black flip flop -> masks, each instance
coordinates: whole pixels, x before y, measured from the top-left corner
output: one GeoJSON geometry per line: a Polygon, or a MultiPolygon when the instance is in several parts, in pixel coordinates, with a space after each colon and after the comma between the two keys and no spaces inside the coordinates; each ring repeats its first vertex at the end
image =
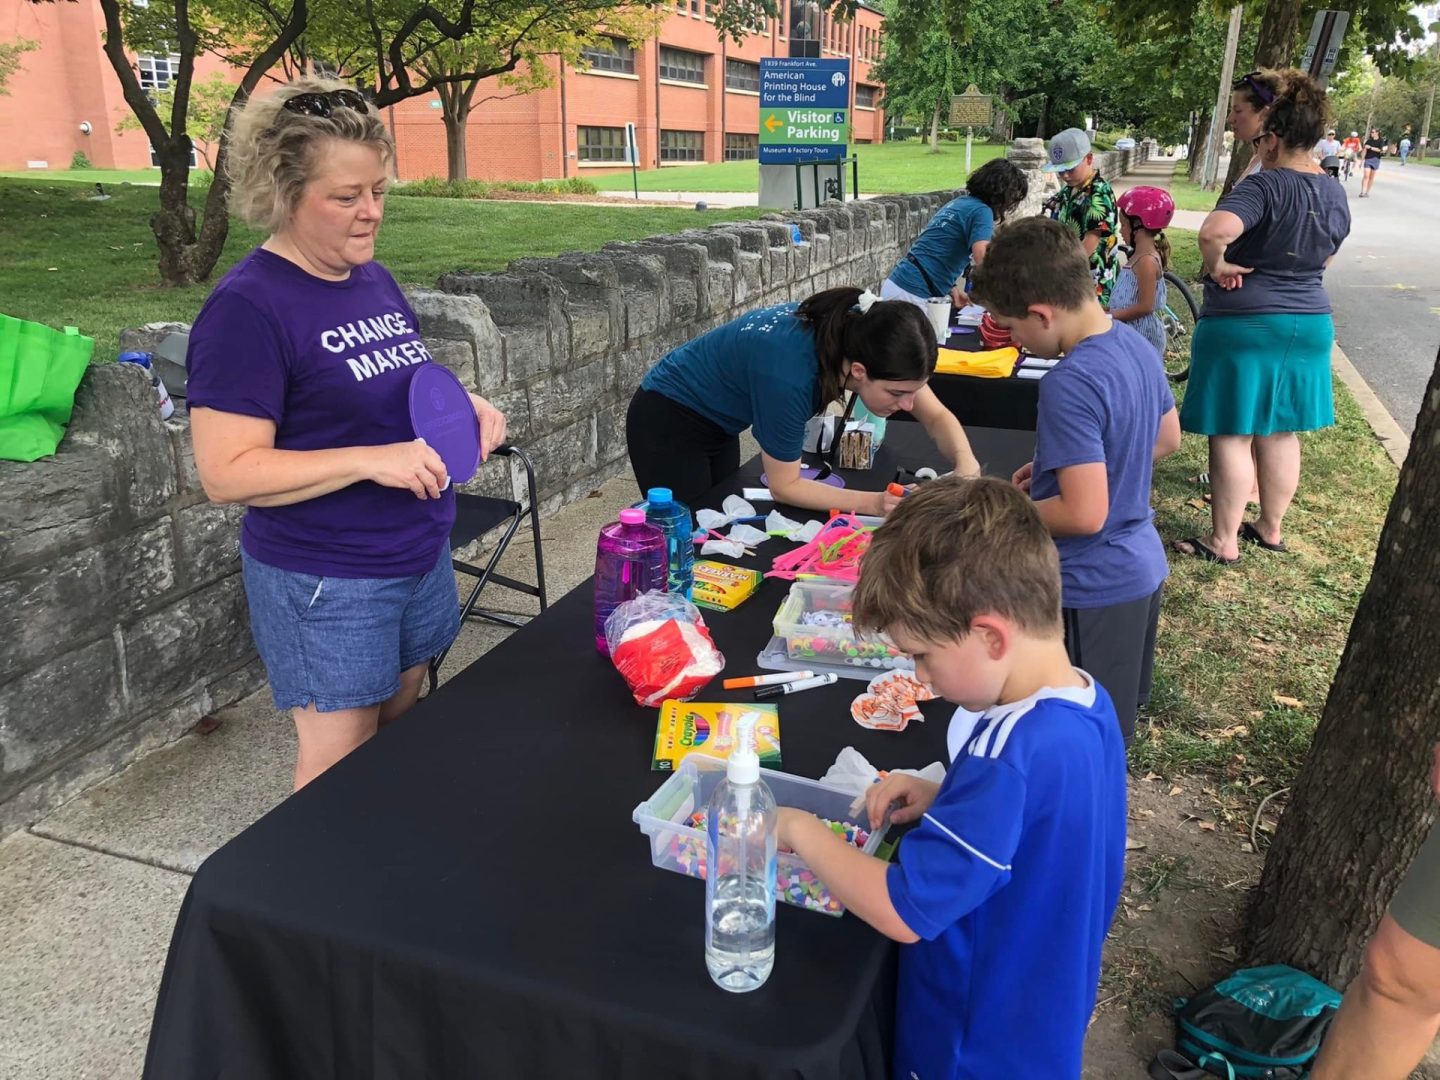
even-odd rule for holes
{"type": "Polygon", "coordinates": [[[1275,544],[1266,541],[1252,522],[1246,521],[1242,525],[1240,534],[1241,538],[1258,546],[1267,551],[1275,553],[1288,553],[1288,548],[1283,541],[1275,544]]]}
{"type": "Polygon", "coordinates": [[[1177,553],[1202,559],[1206,561],[1228,566],[1240,562],[1239,557],[1231,558],[1223,558],[1203,543],[1199,536],[1174,542],[1170,545],[1177,553]],[[1185,551],[1180,548],[1179,544],[1188,544],[1193,550],[1185,551]]]}

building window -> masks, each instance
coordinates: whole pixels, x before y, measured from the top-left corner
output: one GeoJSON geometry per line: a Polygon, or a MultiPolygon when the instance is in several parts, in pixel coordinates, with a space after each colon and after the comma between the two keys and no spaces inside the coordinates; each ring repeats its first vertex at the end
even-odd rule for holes
{"type": "Polygon", "coordinates": [[[697,18],[701,16],[702,6],[702,0],[690,0],[690,11],[692,15],[697,18]]]}
{"type": "Polygon", "coordinates": [[[635,52],[631,45],[622,39],[611,37],[604,37],[601,41],[583,48],[581,54],[594,70],[615,72],[635,74],[635,52]]]}
{"type": "Polygon", "coordinates": [[[660,138],[660,159],[661,163],[674,162],[704,162],[703,133],[696,131],[674,131],[662,130],[660,138]]]}
{"type": "Polygon", "coordinates": [[[137,70],[141,89],[150,92],[155,92],[167,89],[176,76],[180,62],[179,55],[138,54],[137,59],[137,70]]]}
{"type": "MultiPolygon", "coordinates": [[[[189,167],[192,169],[198,168],[198,161],[196,149],[192,141],[189,158],[189,167]]],[[[150,161],[151,167],[160,168],[160,163],[159,157],[152,144],[149,148],[150,161]]]]}
{"type": "Polygon", "coordinates": [[[758,136],[754,134],[730,134],[726,133],[724,143],[724,161],[736,161],[755,160],[758,155],[758,136]]]}
{"type": "Polygon", "coordinates": [[[660,52],[659,76],[664,79],[701,84],[705,83],[704,72],[705,54],[692,52],[662,45],[660,52]]]}
{"type": "Polygon", "coordinates": [[[625,129],[621,127],[588,127],[582,126],[577,128],[578,154],[580,161],[625,163],[625,129]]]}
{"type": "Polygon", "coordinates": [[[729,89],[752,91],[758,93],[760,88],[759,73],[759,65],[739,60],[727,59],[725,69],[725,85],[729,89]]]}
{"type": "Polygon", "coordinates": [[[872,109],[876,107],[877,87],[869,85],[856,83],[855,103],[857,108],[867,108],[872,109]]]}

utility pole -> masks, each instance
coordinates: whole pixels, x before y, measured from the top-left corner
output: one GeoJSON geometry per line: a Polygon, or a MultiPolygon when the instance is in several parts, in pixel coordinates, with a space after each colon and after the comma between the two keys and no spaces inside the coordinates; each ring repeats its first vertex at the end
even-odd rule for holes
{"type": "Polygon", "coordinates": [[[1418,159],[1424,161],[1429,139],[1429,134],[1432,115],[1436,91],[1436,83],[1432,81],[1424,115],[1424,119],[1419,136],[1418,159]]]}
{"type": "MultiPolygon", "coordinates": [[[[1430,127],[1436,91],[1436,81],[1433,76],[1424,116],[1424,120],[1419,135],[1418,158],[1423,161],[1429,144],[1430,127]]],[[[1430,32],[1436,36],[1431,48],[1432,61],[1440,63],[1440,22],[1430,24],[1430,32]]]]}
{"type": "Polygon", "coordinates": [[[1202,186],[1209,191],[1216,186],[1220,155],[1223,146],[1224,118],[1228,113],[1228,108],[1244,4],[1237,4],[1231,11],[1224,58],[1215,109],[1205,151],[1206,155],[1203,169],[1202,186]]]}
{"type": "Polygon", "coordinates": [[[1363,138],[1368,139],[1373,122],[1379,93],[1383,78],[1377,69],[1375,73],[1375,79],[1372,89],[1367,117],[1362,134],[1363,138]]]}

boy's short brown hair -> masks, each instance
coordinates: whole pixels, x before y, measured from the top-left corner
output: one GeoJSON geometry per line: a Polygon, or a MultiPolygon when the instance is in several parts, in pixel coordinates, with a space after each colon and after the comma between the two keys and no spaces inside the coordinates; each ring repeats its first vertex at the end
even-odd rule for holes
{"type": "Polygon", "coordinates": [[[903,500],[877,531],[865,556],[853,603],[853,620],[858,629],[898,629],[936,644],[967,636],[973,618],[992,613],[1012,620],[1032,637],[1049,638],[1062,636],[1059,556],[1028,495],[1002,480],[950,477],[929,482],[903,500]]]}
{"type": "Polygon", "coordinates": [[[1043,304],[1074,311],[1096,298],[1095,283],[1090,271],[1089,260],[1079,239],[1071,229],[1048,218],[1028,217],[1016,220],[997,229],[982,262],[974,271],[972,295],[985,307],[1005,317],[1022,318],[1029,314],[1030,304],[1043,304]]]}

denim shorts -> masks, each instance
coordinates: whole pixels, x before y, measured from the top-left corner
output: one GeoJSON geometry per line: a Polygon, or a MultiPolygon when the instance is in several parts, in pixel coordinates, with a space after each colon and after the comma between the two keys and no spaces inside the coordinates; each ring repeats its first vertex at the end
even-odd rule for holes
{"type": "Polygon", "coordinates": [[[365,707],[386,701],[400,690],[400,673],[432,658],[451,644],[459,632],[459,603],[449,548],[444,544],[434,569],[422,575],[396,578],[351,578],[316,575],[282,570],[243,553],[243,574],[253,634],[278,710],[304,707],[313,703],[320,713],[365,707]]]}

